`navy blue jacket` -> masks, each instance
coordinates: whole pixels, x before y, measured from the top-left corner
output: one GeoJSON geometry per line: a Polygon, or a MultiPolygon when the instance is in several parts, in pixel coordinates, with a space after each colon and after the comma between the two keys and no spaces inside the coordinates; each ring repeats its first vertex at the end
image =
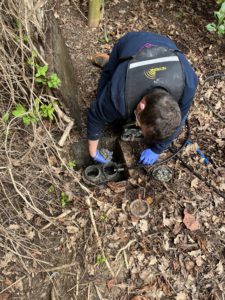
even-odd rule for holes
{"type": "MultiPolygon", "coordinates": [[[[104,68],[98,85],[96,101],[92,103],[88,113],[87,135],[89,140],[96,140],[100,138],[102,129],[105,124],[114,122],[116,120],[125,120],[129,118],[126,111],[125,104],[125,86],[126,74],[129,60],[122,60],[122,58],[134,56],[145,44],[159,45],[167,47],[171,49],[178,50],[178,49],[174,42],[168,38],[154,33],[142,32],[130,32],[121,38],[115,45],[112,50],[109,61],[104,68]]],[[[184,125],[197,88],[198,80],[196,75],[190,64],[181,52],[177,52],[181,63],[185,79],[185,86],[182,98],[179,103],[181,111],[182,119],[180,126],[173,135],[159,143],[151,145],[152,151],[159,154],[169,147],[171,143],[177,136],[182,126],[184,125]]]]}

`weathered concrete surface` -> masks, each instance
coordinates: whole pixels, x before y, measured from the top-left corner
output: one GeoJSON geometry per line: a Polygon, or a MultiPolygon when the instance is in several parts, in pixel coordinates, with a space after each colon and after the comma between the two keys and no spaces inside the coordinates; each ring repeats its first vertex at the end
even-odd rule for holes
{"type": "Polygon", "coordinates": [[[61,101],[62,99],[66,104],[70,111],[71,115],[74,119],[79,130],[82,128],[81,115],[79,106],[78,101],[78,89],[76,81],[75,70],[71,59],[68,51],[66,47],[65,42],[60,29],[54,16],[52,12],[48,14],[46,37],[46,46],[45,44],[46,52],[46,59],[49,65],[49,70],[56,72],[62,83],[60,89],[56,91],[61,101]]]}

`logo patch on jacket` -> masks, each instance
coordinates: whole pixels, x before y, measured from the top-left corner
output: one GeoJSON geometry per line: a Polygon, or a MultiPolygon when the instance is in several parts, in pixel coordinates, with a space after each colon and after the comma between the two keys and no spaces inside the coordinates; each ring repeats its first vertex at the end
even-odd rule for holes
{"type": "Polygon", "coordinates": [[[150,79],[155,79],[156,77],[157,72],[167,70],[167,67],[163,66],[163,67],[150,68],[150,69],[144,72],[145,76],[150,79]]]}

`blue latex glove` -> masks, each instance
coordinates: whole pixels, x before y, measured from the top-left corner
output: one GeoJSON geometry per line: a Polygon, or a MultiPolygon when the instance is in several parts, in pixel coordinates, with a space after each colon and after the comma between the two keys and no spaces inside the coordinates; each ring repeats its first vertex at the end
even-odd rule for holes
{"type": "Polygon", "coordinates": [[[140,164],[149,165],[150,165],[154,164],[157,160],[159,156],[160,155],[154,152],[150,149],[145,149],[141,154],[139,161],[140,164]]]}
{"type": "Polygon", "coordinates": [[[102,164],[107,163],[110,161],[106,159],[105,159],[102,154],[101,154],[99,150],[98,151],[97,149],[96,154],[93,158],[95,162],[102,163],[102,164]]]}

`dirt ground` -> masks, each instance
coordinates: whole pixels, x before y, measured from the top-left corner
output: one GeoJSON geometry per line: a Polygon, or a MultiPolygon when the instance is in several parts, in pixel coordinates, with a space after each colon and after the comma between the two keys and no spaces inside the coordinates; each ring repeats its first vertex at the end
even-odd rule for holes
{"type": "MultiPolygon", "coordinates": [[[[15,255],[11,252],[2,253],[0,280],[1,287],[0,300],[11,299],[115,300],[141,300],[166,299],[187,300],[224,299],[225,281],[224,275],[225,259],[224,241],[225,229],[224,205],[225,193],[225,131],[224,122],[210,110],[204,99],[209,101],[215,112],[224,119],[225,103],[224,77],[217,76],[206,82],[209,75],[224,73],[225,63],[224,57],[225,49],[224,40],[206,31],[205,26],[211,21],[214,8],[214,4],[209,1],[148,0],[138,1],[119,0],[105,1],[104,19],[98,29],[87,28],[87,1],[69,0],[56,2],[52,9],[59,23],[75,68],[79,89],[79,100],[82,111],[84,130],[80,133],[75,127],[67,144],[68,150],[73,142],[85,137],[86,131],[86,112],[95,95],[101,70],[90,62],[92,55],[98,52],[110,53],[114,43],[128,31],[150,31],[169,36],[190,60],[199,77],[199,87],[189,116],[191,145],[187,146],[177,157],[166,164],[173,172],[173,179],[165,184],[142,172],[139,177],[88,189],[93,197],[89,204],[85,187],[75,183],[71,173],[62,169],[56,159],[55,153],[51,152],[48,157],[54,179],[70,197],[70,202],[65,208],[61,207],[58,194],[50,195],[51,182],[43,177],[45,160],[39,155],[33,156],[33,167],[29,162],[29,171],[38,179],[34,182],[27,182],[30,188],[39,187],[36,198],[45,200],[39,202],[39,208],[45,212],[55,216],[65,212],[65,217],[60,218],[58,223],[42,229],[49,222],[25,208],[22,213],[23,219],[17,228],[12,226],[14,220],[5,223],[10,230],[18,231],[28,222],[24,235],[29,236],[30,242],[24,246],[32,250],[32,258],[26,256],[26,251],[22,255],[15,255]],[[146,200],[150,206],[150,214],[141,220],[133,216],[130,211],[130,203],[137,198],[146,200]],[[209,160],[210,164],[205,164],[195,150],[199,147],[209,160]],[[34,250],[32,244],[39,245],[34,250]]],[[[29,144],[29,134],[27,131],[23,143],[16,148],[25,151],[24,146],[29,144]]],[[[179,147],[185,138],[186,132],[184,129],[174,146],[179,147]]],[[[75,171],[75,177],[82,182],[81,171],[75,171]]],[[[22,182],[26,175],[21,173],[17,180],[22,182]]],[[[22,242],[21,238],[15,246],[15,253],[22,242]]],[[[168,150],[162,157],[168,157],[172,153],[168,150]]]]}

